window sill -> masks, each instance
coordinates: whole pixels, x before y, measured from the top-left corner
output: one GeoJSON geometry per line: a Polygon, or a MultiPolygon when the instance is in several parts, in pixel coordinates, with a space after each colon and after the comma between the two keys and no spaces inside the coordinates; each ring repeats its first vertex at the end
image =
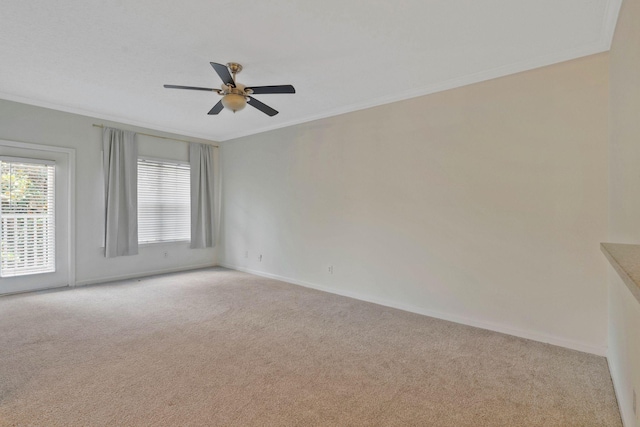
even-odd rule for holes
{"type": "MultiPolygon", "coordinates": [[[[183,244],[190,245],[190,240],[177,240],[175,241],[152,242],[148,243],[138,243],[138,247],[141,248],[151,247],[164,246],[174,246],[178,244],[183,244]]],[[[100,246],[100,250],[104,251],[106,249],[105,248],[104,244],[100,246]]]]}
{"type": "Polygon", "coordinates": [[[190,244],[190,240],[177,240],[173,241],[152,242],[144,243],[139,243],[138,246],[141,247],[151,247],[167,245],[185,244],[189,245],[190,244]]]}

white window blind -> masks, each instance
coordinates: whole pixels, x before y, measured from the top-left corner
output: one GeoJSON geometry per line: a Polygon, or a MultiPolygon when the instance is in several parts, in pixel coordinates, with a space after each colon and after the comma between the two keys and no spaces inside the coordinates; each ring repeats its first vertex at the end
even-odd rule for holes
{"type": "Polygon", "coordinates": [[[1,158],[0,163],[1,186],[0,221],[0,277],[8,277],[51,272],[55,272],[55,163],[37,160],[1,158]]]}
{"type": "Polygon", "coordinates": [[[138,240],[139,244],[176,241],[190,241],[190,166],[186,164],[154,159],[140,158],[138,162],[138,240]]]}

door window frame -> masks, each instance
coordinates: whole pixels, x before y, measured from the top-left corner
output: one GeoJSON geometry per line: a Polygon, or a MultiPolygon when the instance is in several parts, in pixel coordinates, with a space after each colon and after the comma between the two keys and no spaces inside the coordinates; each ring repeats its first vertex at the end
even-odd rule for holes
{"type": "Polygon", "coordinates": [[[8,147],[27,150],[33,150],[63,154],[67,156],[68,164],[68,177],[66,190],[68,195],[68,204],[67,208],[68,216],[66,220],[67,230],[67,236],[61,237],[67,239],[67,254],[68,286],[72,287],[76,285],[75,256],[76,248],[75,237],[76,233],[75,226],[75,209],[76,187],[75,183],[76,179],[76,149],[70,148],[6,140],[0,140],[0,147],[8,147]]]}

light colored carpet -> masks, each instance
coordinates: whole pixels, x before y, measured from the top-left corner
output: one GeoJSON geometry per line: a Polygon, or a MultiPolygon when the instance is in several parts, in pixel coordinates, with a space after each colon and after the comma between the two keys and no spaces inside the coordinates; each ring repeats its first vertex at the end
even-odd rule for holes
{"type": "Polygon", "coordinates": [[[622,426],[605,358],[396,310],[225,269],[210,269],[61,291],[0,297],[0,426],[526,426],[622,426]]]}

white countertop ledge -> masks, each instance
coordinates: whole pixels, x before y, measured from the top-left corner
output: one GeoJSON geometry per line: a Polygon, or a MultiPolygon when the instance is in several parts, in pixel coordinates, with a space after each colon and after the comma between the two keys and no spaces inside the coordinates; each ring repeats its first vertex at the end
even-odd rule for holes
{"type": "Polygon", "coordinates": [[[640,245],[632,244],[601,243],[601,250],[639,303],[640,303],[640,245]]]}

